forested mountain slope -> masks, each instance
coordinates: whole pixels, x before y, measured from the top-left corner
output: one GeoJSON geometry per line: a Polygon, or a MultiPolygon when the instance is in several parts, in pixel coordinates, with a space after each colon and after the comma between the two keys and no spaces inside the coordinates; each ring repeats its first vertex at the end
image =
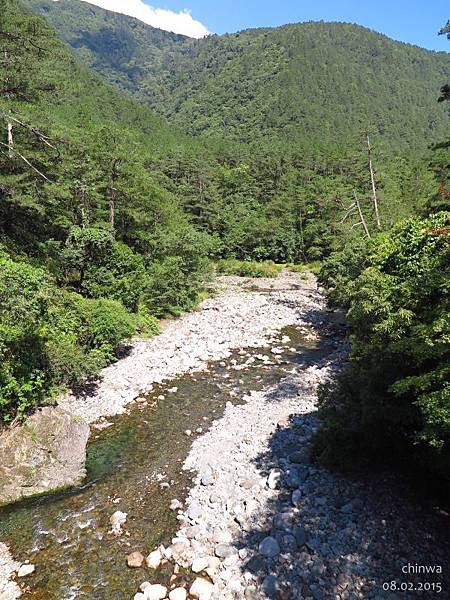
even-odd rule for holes
{"type": "Polygon", "coordinates": [[[160,160],[187,144],[194,154],[196,146],[147,108],[134,104],[80,64],[45,23],[14,0],[0,0],[0,125],[3,132],[0,147],[0,424],[24,415],[37,404],[48,400],[60,384],[72,384],[94,373],[114,359],[117,343],[137,332],[155,333],[157,321],[152,317],[193,307],[203,282],[209,245],[206,235],[193,228],[171,180],[163,171],[160,160]]]}
{"type": "Polygon", "coordinates": [[[200,40],[193,40],[155,29],[129,17],[108,12],[77,0],[27,0],[34,10],[46,16],[62,38],[74,48],[80,58],[121,88],[132,92],[141,100],[191,133],[212,136],[223,135],[242,141],[287,139],[291,142],[314,145],[346,142],[363,130],[371,129],[392,148],[422,147],[443,137],[447,125],[446,114],[435,102],[439,88],[450,76],[450,54],[432,52],[395,41],[359,26],[339,23],[309,23],[289,25],[274,29],[258,29],[200,40]]]}

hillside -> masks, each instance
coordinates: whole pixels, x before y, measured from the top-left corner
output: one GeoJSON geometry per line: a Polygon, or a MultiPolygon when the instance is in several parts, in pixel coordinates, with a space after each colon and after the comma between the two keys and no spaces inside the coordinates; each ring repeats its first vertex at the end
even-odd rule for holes
{"type": "Polygon", "coordinates": [[[362,130],[372,129],[393,148],[422,147],[444,136],[447,126],[446,112],[436,102],[441,85],[450,78],[450,54],[433,52],[398,42],[356,25],[323,22],[288,25],[274,29],[259,29],[221,36],[212,36],[199,41],[160,31],[129,17],[112,13],[76,0],[27,0],[34,10],[44,15],[82,60],[120,88],[133,92],[137,98],[190,133],[211,136],[225,136],[246,142],[263,138],[267,140],[281,139],[303,144],[322,145],[350,140],[362,130]]]}

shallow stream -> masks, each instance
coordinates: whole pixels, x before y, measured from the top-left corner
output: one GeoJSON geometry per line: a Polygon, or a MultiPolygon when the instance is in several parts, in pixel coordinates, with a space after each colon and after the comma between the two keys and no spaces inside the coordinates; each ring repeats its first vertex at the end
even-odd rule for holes
{"type": "Polygon", "coordinates": [[[221,415],[228,401],[237,402],[250,390],[258,390],[275,383],[300,363],[313,363],[334,349],[328,342],[317,344],[306,340],[298,330],[289,326],[279,336],[287,335],[290,339],[281,356],[274,356],[269,349],[251,349],[243,353],[236,353],[225,362],[211,363],[207,371],[184,376],[156,387],[144,402],[133,403],[126,414],[108,420],[113,424],[102,431],[93,430],[88,449],[88,475],[83,485],[68,492],[28,501],[0,510],[0,539],[9,545],[13,555],[19,562],[27,559],[36,566],[36,572],[25,580],[29,587],[23,597],[35,600],[71,600],[79,597],[94,600],[125,600],[132,597],[146,578],[166,584],[170,573],[147,574],[141,569],[131,570],[126,567],[126,555],[135,550],[147,553],[160,543],[168,544],[178,528],[176,514],[168,509],[172,499],[184,500],[189,486],[191,475],[181,469],[193,439],[185,434],[186,430],[208,429],[210,423],[221,415]],[[110,532],[109,518],[117,509],[129,514],[122,537],[114,537],[110,532]],[[270,358],[269,365],[262,360],[263,355],[270,358]],[[254,361],[241,368],[249,359],[254,361]]]}

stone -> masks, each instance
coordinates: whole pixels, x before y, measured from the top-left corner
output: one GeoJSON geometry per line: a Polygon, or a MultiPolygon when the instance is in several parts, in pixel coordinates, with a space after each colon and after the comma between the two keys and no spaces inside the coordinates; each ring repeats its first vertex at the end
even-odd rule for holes
{"type": "Polygon", "coordinates": [[[177,499],[173,499],[171,502],[170,506],[170,510],[175,511],[181,508],[182,507],[182,503],[177,499]]]}
{"type": "Polygon", "coordinates": [[[19,577],[25,577],[35,572],[35,566],[31,564],[22,564],[18,570],[17,575],[19,577]]]}
{"type": "Polygon", "coordinates": [[[148,567],[152,569],[157,569],[161,564],[162,559],[162,555],[160,551],[159,550],[155,550],[148,555],[145,560],[148,567]]]}
{"type": "Polygon", "coordinates": [[[282,476],[283,472],[279,469],[272,469],[267,479],[267,485],[270,489],[275,490],[278,486],[282,476]]]}
{"type": "Polygon", "coordinates": [[[276,598],[281,590],[280,589],[279,581],[275,575],[269,575],[264,578],[262,585],[262,588],[265,594],[270,598],[276,598]]]}
{"type": "Polygon", "coordinates": [[[191,540],[193,539],[201,533],[201,529],[199,525],[196,525],[188,527],[187,526],[185,534],[187,539],[191,540]]]}
{"type": "Polygon", "coordinates": [[[187,511],[187,515],[190,519],[195,521],[201,519],[202,515],[202,511],[201,507],[197,504],[193,503],[194,504],[191,504],[187,511]]]}
{"type": "Polygon", "coordinates": [[[187,598],[187,591],[183,588],[179,587],[174,589],[169,593],[169,600],[186,600],[187,598]]]}
{"type": "Polygon", "coordinates": [[[275,538],[269,536],[264,539],[259,545],[259,553],[263,556],[267,558],[273,558],[280,553],[280,546],[275,538]]]}
{"type": "Polygon", "coordinates": [[[289,455],[289,458],[290,462],[297,464],[301,464],[304,460],[304,456],[303,452],[299,451],[295,451],[289,455]]]}
{"type": "Polygon", "coordinates": [[[291,531],[293,527],[294,523],[294,514],[287,512],[282,512],[284,513],[279,513],[275,516],[273,520],[273,524],[275,528],[281,531],[291,531]]]}
{"type": "Polygon", "coordinates": [[[220,544],[216,546],[215,551],[216,556],[223,559],[230,557],[237,553],[237,549],[234,547],[230,545],[226,544],[220,544]]]}
{"type": "Polygon", "coordinates": [[[125,513],[121,511],[116,511],[110,518],[110,523],[112,527],[112,532],[116,534],[120,534],[123,525],[126,523],[127,519],[127,513],[125,513]]]}
{"type": "Polygon", "coordinates": [[[214,585],[209,581],[203,578],[196,578],[189,590],[190,595],[194,598],[198,600],[210,600],[213,594],[214,590],[214,585]]]}
{"type": "Polygon", "coordinates": [[[144,593],[145,600],[164,600],[167,595],[167,588],[159,584],[151,584],[145,588],[144,593]]]}
{"type": "Polygon", "coordinates": [[[133,568],[138,568],[142,567],[143,564],[145,559],[141,552],[136,551],[134,552],[133,552],[127,556],[127,563],[128,567],[133,568]]]}
{"type": "Polygon", "coordinates": [[[144,594],[139,592],[140,593],[135,594],[134,599],[135,600],[146,600],[145,596],[144,594]]]}
{"type": "Polygon", "coordinates": [[[207,469],[202,473],[201,478],[201,484],[206,487],[209,486],[213,485],[214,481],[215,481],[213,472],[211,469],[207,469]]]}
{"type": "Polygon", "coordinates": [[[199,557],[194,560],[192,564],[191,569],[194,573],[199,573],[204,570],[208,568],[209,564],[209,559],[206,557],[199,557]]]}
{"type": "Polygon", "coordinates": [[[305,545],[308,537],[307,533],[304,527],[300,526],[294,526],[293,530],[293,534],[295,538],[297,544],[299,548],[300,548],[305,545]]]}
{"type": "Polygon", "coordinates": [[[302,494],[301,490],[297,489],[293,491],[291,498],[292,505],[295,507],[297,507],[299,506],[301,502],[302,494]]]}
{"type": "Polygon", "coordinates": [[[299,488],[305,481],[308,476],[308,472],[307,468],[303,468],[299,466],[295,465],[290,467],[285,471],[284,478],[287,486],[293,488],[299,488]]]}
{"type": "Polygon", "coordinates": [[[80,484],[85,477],[86,447],[90,431],[88,424],[80,417],[75,417],[59,407],[45,407],[38,410],[21,426],[6,429],[0,436],[0,505],[12,503],[24,498],[67,488],[80,484]]]}

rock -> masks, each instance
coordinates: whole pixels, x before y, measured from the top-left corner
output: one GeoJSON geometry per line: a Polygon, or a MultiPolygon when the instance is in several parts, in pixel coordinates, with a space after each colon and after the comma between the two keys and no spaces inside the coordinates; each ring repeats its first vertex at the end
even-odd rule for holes
{"type": "Polygon", "coordinates": [[[173,499],[171,502],[170,506],[170,510],[175,511],[181,508],[182,507],[182,503],[178,500],[177,499],[173,499]]]}
{"type": "Polygon", "coordinates": [[[167,595],[167,588],[159,584],[153,584],[146,587],[144,593],[145,600],[164,600],[167,595]]]}
{"type": "Polygon", "coordinates": [[[272,558],[276,556],[280,553],[280,547],[276,539],[272,537],[266,537],[259,545],[259,553],[263,556],[267,558],[272,558]]]}
{"type": "Polygon", "coordinates": [[[211,469],[207,469],[202,473],[201,478],[201,484],[206,487],[212,485],[214,482],[214,475],[212,470],[211,469]]]}
{"type": "Polygon", "coordinates": [[[237,553],[237,549],[234,547],[230,545],[226,544],[220,544],[216,546],[215,551],[216,556],[223,559],[232,556],[237,553]]]}
{"type": "Polygon", "coordinates": [[[300,548],[305,545],[308,537],[307,533],[304,527],[300,526],[294,526],[293,530],[293,534],[295,538],[297,544],[299,548],[300,548]]]}
{"type": "Polygon", "coordinates": [[[349,514],[353,512],[354,510],[354,506],[352,502],[346,504],[339,510],[344,514],[349,514]]]}
{"type": "Polygon", "coordinates": [[[297,488],[301,486],[305,481],[308,476],[308,469],[296,465],[291,467],[290,467],[285,471],[284,478],[287,486],[293,488],[297,488]]]}
{"type": "Polygon", "coordinates": [[[275,347],[271,349],[271,353],[275,355],[279,355],[283,354],[283,350],[281,348],[275,347]]]}
{"type": "Polygon", "coordinates": [[[35,572],[35,566],[31,564],[22,564],[18,570],[17,575],[19,577],[25,577],[35,572]]]}
{"type": "Polygon", "coordinates": [[[190,519],[195,521],[201,519],[202,515],[202,510],[201,508],[198,504],[195,503],[191,504],[189,508],[188,507],[187,515],[190,519]]]}
{"type": "Polygon", "coordinates": [[[275,528],[281,531],[291,531],[293,527],[294,523],[294,517],[293,513],[287,512],[282,512],[284,513],[279,513],[275,516],[273,520],[273,524],[275,528]]]}
{"type": "Polygon", "coordinates": [[[304,453],[301,451],[295,451],[289,455],[289,461],[295,464],[299,464],[303,463],[304,459],[304,453]]]}
{"type": "Polygon", "coordinates": [[[297,489],[295,490],[294,490],[291,497],[291,501],[293,505],[293,506],[297,507],[299,506],[301,502],[302,494],[301,490],[297,489]]]}
{"type": "Polygon", "coordinates": [[[144,594],[139,592],[140,593],[135,594],[134,599],[135,600],[146,600],[146,598],[144,594]]]}
{"type": "Polygon", "coordinates": [[[209,559],[206,557],[201,557],[195,559],[192,564],[191,569],[194,573],[199,573],[204,570],[208,568],[209,564],[209,559]]]}
{"type": "Polygon", "coordinates": [[[187,598],[187,591],[183,588],[179,587],[172,590],[169,594],[169,600],[186,600],[187,598]]]}
{"type": "Polygon", "coordinates": [[[192,436],[192,430],[188,429],[186,430],[185,431],[185,435],[188,437],[192,436]]]}
{"type": "Polygon", "coordinates": [[[262,585],[262,588],[265,594],[270,598],[276,598],[281,590],[277,577],[272,575],[269,575],[264,578],[262,585]]]}
{"type": "Polygon", "coordinates": [[[212,583],[207,580],[203,578],[197,578],[194,582],[190,588],[189,592],[192,597],[198,600],[210,600],[214,591],[214,587],[212,583]]]}
{"type": "Polygon", "coordinates": [[[201,533],[201,528],[198,524],[193,526],[187,527],[186,530],[185,534],[187,539],[191,540],[193,539],[201,533]]]}
{"type": "Polygon", "coordinates": [[[139,568],[143,565],[145,558],[140,552],[136,551],[134,552],[133,552],[127,556],[127,563],[128,567],[133,568],[139,568]]]}
{"type": "Polygon", "coordinates": [[[0,436],[0,505],[15,502],[23,498],[75,486],[82,482],[85,476],[86,447],[90,431],[83,419],[73,416],[59,407],[45,407],[35,412],[23,425],[6,430],[0,436]]]}
{"type": "Polygon", "coordinates": [[[126,523],[127,519],[127,513],[125,513],[121,511],[116,511],[110,518],[110,523],[112,527],[112,532],[116,534],[120,534],[123,525],[126,523]]]}
{"type": "Polygon", "coordinates": [[[157,569],[161,564],[162,559],[162,555],[160,551],[159,550],[155,550],[148,555],[145,560],[148,567],[152,569],[157,569]]]}
{"type": "Polygon", "coordinates": [[[270,489],[275,490],[278,486],[282,476],[283,472],[279,469],[272,469],[267,479],[267,485],[270,489]]]}

